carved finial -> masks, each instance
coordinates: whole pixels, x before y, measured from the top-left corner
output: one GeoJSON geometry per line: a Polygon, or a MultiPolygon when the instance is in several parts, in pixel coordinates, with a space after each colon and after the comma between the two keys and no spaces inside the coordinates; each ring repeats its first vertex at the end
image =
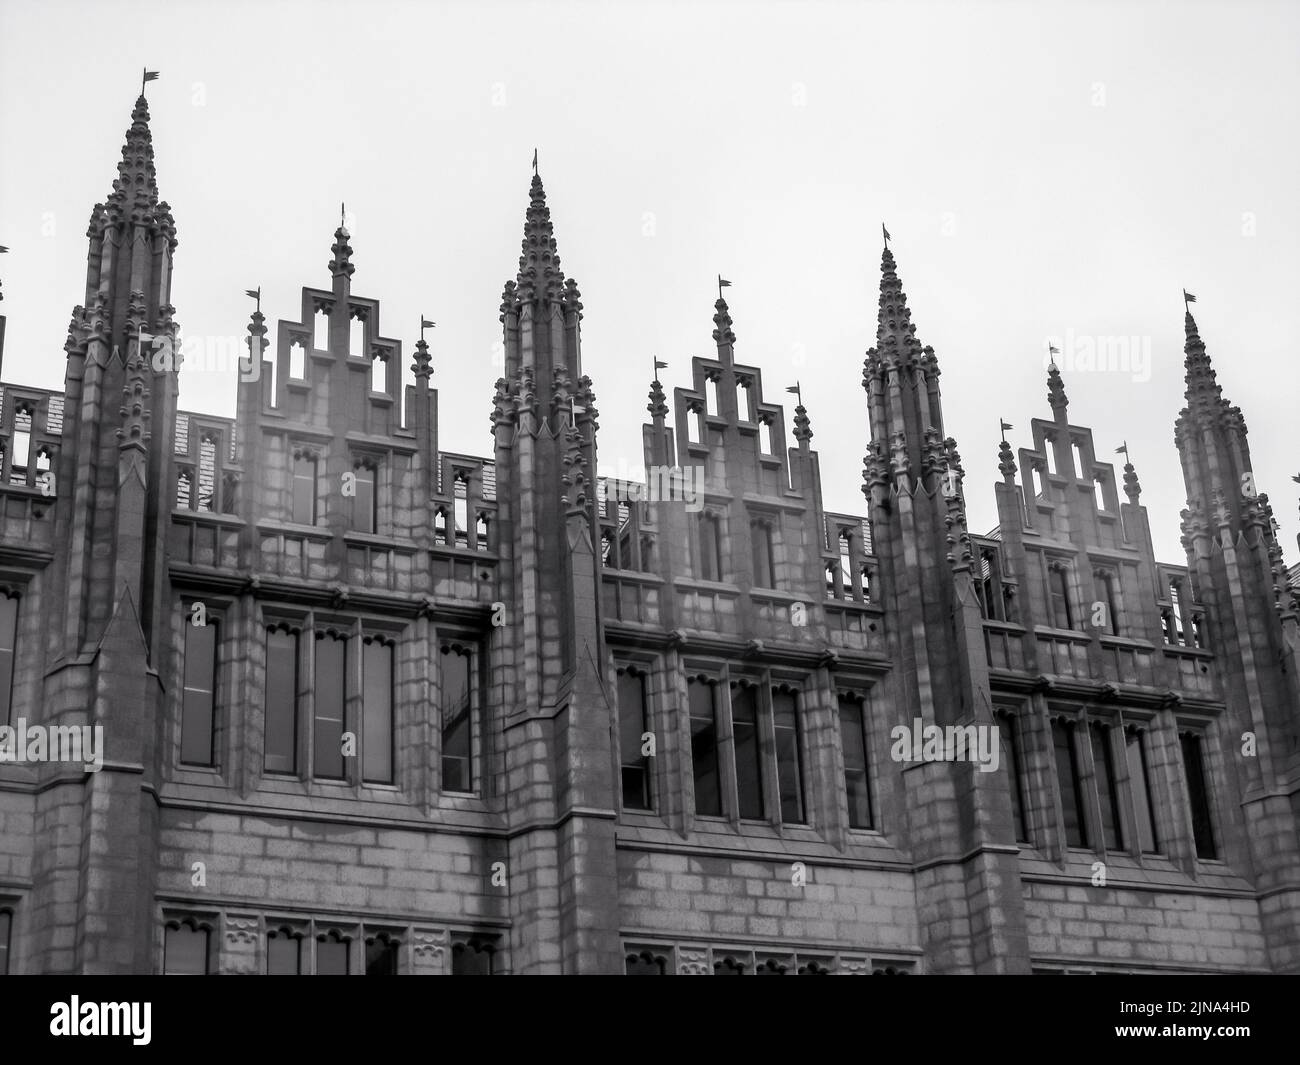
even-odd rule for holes
{"type": "Polygon", "coordinates": [[[663,387],[657,377],[652,381],[648,397],[650,401],[647,408],[657,426],[663,422],[668,413],[668,408],[663,387]]]}
{"type": "Polygon", "coordinates": [[[1138,477],[1132,462],[1127,462],[1124,467],[1124,491],[1131,504],[1138,504],[1141,490],[1138,477]]]}
{"type": "Polygon", "coordinates": [[[715,327],[712,335],[717,345],[720,361],[729,362],[731,358],[731,350],[734,346],[736,338],[732,327],[733,323],[726,301],[719,296],[715,304],[715,313],[713,320],[715,327]]]}
{"type": "Polygon", "coordinates": [[[813,436],[810,426],[810,420],[807,415],[805,407],[800,403],[795,407],[794,424],[794,435],[801,449],[806,449],[813,436]]]}
{"type": "MultiPolygon", "coordinates": [[[[519,298],[525,302],[545,299],[560,302],[564,291],[564,281],[550,214],[540,174],[534,173],[531,181],[529,206],[527,210],[517,279],[519,298]]],[[[574,286],[574,300],[578,295],[574,286]]]]}
{"type": "Polygon", "coordinates": [[[1068,401],[1059,369],[1054,360],[1050,364],[1048,370],[1048,395],[1049,403],[1056,416],[1058,422],[1065,420],[1065,412],[1068,406],[1068,401]]]}
{"type": "Polygon", "coordinates": [[[416,343],[412,370],[417,382],[417,386],[422,382],[427,383],[432,374],[431,357],[428,344],[422,335],[416,343]]]}
{"type": "Polygon", "coordinates": [[[1014,459],[1012,447],[1004,438],[999,445],[999,469],[1006,483],[1013,484],[1017,469],[1014,459]]]}
{"type": "Polygon", "coordinates": [[[355,271],[355,266],[350,261],[352,253],[350,242],[350,234],[346,227],[341,223],[334,233],[335,243],[330,247],[334,255],[328,266],[332,276],[337,277],[344,276],[350,279],[355,271]]]}

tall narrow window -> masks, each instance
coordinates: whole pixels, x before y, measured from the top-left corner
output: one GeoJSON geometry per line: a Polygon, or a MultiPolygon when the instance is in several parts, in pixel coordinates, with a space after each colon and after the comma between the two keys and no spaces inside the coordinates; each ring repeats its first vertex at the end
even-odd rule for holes
{"type": "Polygon", "coordinates": [[[1170,596],[1172,615],[1172,638],[1170,642],[1183,645],[1187,642],[1184,624],[1182,600],[1180,583],[1176,578],[1170,581],[1170,596]]]}
{"type": "Polygon", "coordinates": [[[869,829],[874,827],[873,813],[870,790],[869,767],[865,725],[865,707],[862,701],[842,694],[838,701],[839,723],[845,770],[845,786],[848,803],[849,824],[851,828],[869,829]]]}
{"type": "Polygon", "coordinates": [[[447,521],[447,512],[445,507],[439,506],[435,511],[434,525],[435,543],[441,545],[445,546],[449,544],[447,521]]]}
{"type": "Polygon", "coordinates": [[[305,376],[305,368],[306,362],[304,345],[301,340],[295,339],[289,347],[289,378],[302,380],[305,376]]]}
{"type": "Polygon", "coordinates": [[[15,411],[12,448],[11,471],[14,475],[11,479],[11,483],[25,483],[26,471],[30,461],[30,450],[32,423],[32,413],[30,408],[20,405],[15,411]]]}
{"type": "Polygon", "coordinates": [[[1028,830],[1025,794],[1025,782],[1020,752],[1019,723],[1014,713],[1007,711],[998,711],[997,718],[1003,765],[1007,768],[1016,842],[1029,843],[1030,839],[1028,830]]]}
{"type": "Polygon", "coordinates": [[[268,932],[267,941],[267,975],[302,975],[303,939],[299,936],[293,935],[285,930],[268,932]]]}
{"type": "Polygon", "coordinates": [[[722,568],[719,521],[716,515],[706,512],[698,515],[696,522],[698,543],[699,575],[700,579],[708,581],[722,581],[722,568]]]}
{"type": "Polygon", "coordinates": [[[181,762],[188,765],[209,766],[214,765],[214,717],[218,635],[218,623],[210,620],[205,625],[195,625],[187,618],[185,622],[184,671],[181,734],[181,762]]]}
{"type": "Polygon", "coordinates": [[[363,461],[355,464],[354,469],[355,478],[352,527],[354,531],[371,534],[377,532],[376,466],[369,462],[363,461]]]}
{"type": "Polygon", "coordinates": [[[746,819],[760,820],[764,817],[763,768],[759,734],[758,691],[753,685],[746,683],[733,683],[730,688],[739,817],[746,819]]]}
{"type": "Polygon", "coordinates": [[[1104,486],[1105,482],[1100,478],[1094,478],[1094,496],[1096,507],[1099,512],[1104,512],[1107,508],[1106,504],[1104,486]]]}
{"type": "Polygon", "coordinates": [[[444,791],[467,792],[473,791],[472,758],[472,737],[474,713],[473,689],[471,671],[472,658],[467,650],[445,646],[441,652],[442,785],[444,791]]]}
{"type": "Polygon", "coordinates": [[[1062,805],[1066,842],[1069,847],[1085,848],[1089,845],[1086,825],[1083,814],[1085,802],[1074,739],[1074,728],[1072,724],[1053,720],[1052,727],[1053,746],[1062,805]]]}
{"type": "Polygon", "coordinates": [[[364,641],[362,670],[363,676],[362,745],[363,782],[393,784],[393,646],[376,638],[371,638],[364,641]]]}
{"type": "Polygon", "coordinates": [[[1217,850],[1212,821],[1209,784],[1206,772],[1202,738],[1196,733],[1182,733],[1180,737],[1196,853],[1199,859],[1217,859],[1217,850]]]}
{"type": "Polygon", "coordinates": [[[716,416],[720,413],[718,391],[718,383],[716,379],[709,377],[705,380],[706,409],[708,414],[716,416]]]}
{"type": "Polygon", "coordinates": [[[371,373],[370,388],[371,392],[383,393],[387,392],[387,358],[376,354],[371,361],[371,373]]]}
{"type": "Polygon", "coordinates": [[[853,597],[853,576],[851,538],[849,533],[842,531],[838,537],[839,560],[839,592],[842,597],[849,600],[853,597]]]}
{"type": "Polygon", "coordinates": [[[366,975],[397,975],[400,943],[388,939],[386,935],[366,939],[366,975]]]}
{"type": "Polygon", "coordinates": [[[650,760],[643,752],[643,736],[648,732],[646,690],[646,675],[631,669],[623,669],[618,672],[618,702],[622,801],[624,809],[639,810],[651,810],[650,771],[650,760]]]}
{"type": "Polygon", "coordinates": [[[788,824],[804,824],[805,820],[799,717],[796,693],[782,686],[772,691],[773,720],[779,796],[782,822],[788,824]]]}
{"type": "Polygon", "coordinates": [[[11,723],[17,622],[19,601],[18,596],[0,593],[0,725],[7,725],[11,723]]]}
{"type": "Polygon", "coordinates": [[[1126,737],[1126,757],[1139,843],[1142,853],[1147,854],[1159,853],[1159,841],[1154,816],[1154,807],[1144,731],[1131,730],[1126,737]]]}
{"type": "Polygon", "coordinates": [[[736,381],[737,387],[738,419],[751,422],[755,420],[753,380],[749,378],[737,376],[736,381]]]}
{"type": "Polygon", "coordinates": [[[313,735],[313,775],[323,779],[341,779],[345,777],[342,744],[344,726],[347,638],[328,633],[318,633],[315,643],[314,706],[313,735]]]}
{"type": "Polygon", "coordinates": [[[314,349],[318,351],[329,351],[329,330],[330,322],[328,310],[319,306],[313,320],[314,329],[313,344],[314,349]]]}
{"type": "Polygon", "coordinates": [[[994,548],[983,548],[979,550],[980,570],[977,591],[982,613],[986,619],[1005,620],[1005,613],[1001,589],[1001,577],[998,551],[994,548]]]}
{"type": "Polygon", "coordinates": [[[12,913],[8,910],[0,910],[0,975],[9,975],[9,961],[12,919],[12,913]]]}
{"type": "Polygon", "coordinates": [[[298,634],[281,629],[268,631],[266,653],[266,686],[264,767],[266,772],[297,773],[298,686],[298,634]]]}
{"type": "Polygon", "coordinates": [[[366,358],[366,331],[364,318],[354,312],[349,321],[349,356],[355,358],[366,358]]]}
{"type": "Polygon", "coordinates": [[[1069,576],[1067,568],[1062,564],[1052,564],[1049,568],[1049,588],[1054,625],[1058,628],[1065,629],[1073,628],[1073,617],[1070,597],[1069,576]]]}
{"type": "Polygon", "coordinates": [[[462,547],[468,547],[468,500],[462,496],[455,499],[454,503],[455,531],[455,537],[456,545],[462,547]]]}
{"type": "Polygon", "coordinates": [[[298,524],[313,526],[316,522],[318,460],[310,454],[298,452],[294,459],[292,490],[292,521],[298,524]]]}
{"type": "Polygon", "coordinates": [[[190,473],[183,469],[178,472],[177,483],[177,490],[176,509],[192,509],[192,479],[190,473]]]}
{"type": "Polygon", "coordinates": [[[715,685],[700,678],[690,678],[688,685],[691,738],[691,749],[695,799],[695,814],[707,816],[718,816],[722,814],[716,715],[715,685]]]}
{"type": "Polygon", "coordinates": [[[773,431],[771,422],[768,419],[764,418],[759,420],[759,436],[760,452],[765,455],[774,455],[773,431]]]}
{"type": "Polygon", "coordinates": [[[166,928],[164,948],[164,975],[207,975],[209,971],[209,930],[188,925],[166,928]]]}
{"type": "Polygon", "coordinates": [[[1049,436],[1044,439],[1044,451],[1048,473],[1054,476],[1057,474],[1057,467],[1055,443],[1054,439],[1049,436]]]}
{"type": "Polygon", "coordinates": [[[216,460],[219,442],[210,434],[205,433],[201,438],[199,451],[198,488],[196,510],[210,512],[215,509],[216,473],[216,460]]]}
{"type": "Polygon", "coordinates": [[[751,530],[753,573],[753,581],[756,586],[764,588],[776,588],[776,582],[773,556],[771,528],[763,521],[751,522],[751,530]]]}
{"type": "Polygon", "coordinates": [[[687,407],[686,416],[688,442],[700,444],[703,440],[703,413],[698,405],[693,404],[687,407]]]}
{"type": "Polygon", "coordinates": [[[347,975],[349,968],[349,941],[341,937],[335,931],[318,938],[316,945],[316,975],[347,975]]]}
{"type": "Polygon", "coordinates": [[[1113,635],[1120,635],[1120,628],[1119,609],[1117,591],[1117,580],[1115,574],[1108,572],[1103,572],[1099,575],[1106,611],[1105,628],[1113,635]]]}
{"type": "Polygon", "coordinates": [[[1101,832],[1103,845],[1109,850],[1121,850],[1123,845],[1121,821],[1110,731],[1109,727],[1094,722],[1089,725],[1098,798],[1101,814],[1101,832]]]}
{"type": "Polygon", "coordinates": [[[1075,479],[1084,479],[1084,472],[1085,468],[1083,452],[1079,443],[1074,442],[1071,447],[1075,479]]]}

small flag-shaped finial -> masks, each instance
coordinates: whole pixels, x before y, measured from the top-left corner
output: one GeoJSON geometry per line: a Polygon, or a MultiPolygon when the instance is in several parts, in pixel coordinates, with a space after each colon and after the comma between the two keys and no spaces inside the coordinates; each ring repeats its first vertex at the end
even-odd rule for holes
{"type": "Polygon", "coordinates": [[[150,81],[157,80],[159,73],[158,71],[150,71],[146,68],[142,68],[143,73],[142,76],[141,95],[144,95],[145,85],[150,81]]]}
{"type": "Polygon", "coordinates": [[[667,368],[668,364],[666,361],[662,361],[656,358],[657,359],[653,359],[654,373],[654,379],[656,383],[659,381],[658,371],[663,368],[667,368]]]}
{"type": "Polygon", "coordinates": [[[726,287],[731,287],[731,281],[724,279],[719,273],[718,277],[719,299],[720,301],[722,298],[722,289],[726,287]]]}
{"type": "Polygon", "coordinates": [[[1012,424],[1000,419],[1000,425],[1002,436],[1002,442],[1006,444],[1006,432],[1015,428],[1012,424]]]}
{"type": "Polygon", "coordinates": [[[535,175],[539,174],[538,173],[539,162],[538,157],[538,149],[535,147],[532,163],[532,167],[535,175]]]}
{"type": "Polygon", "coordinates": [[[260,313],[260,300],[261,294],[260,285],[258,288],[251,290],[245,290],[246,295],[256,300],[256,310],[260,313]]]}
{"type": "Polygon", "coordinates": [[[882,221],[882,232],[886,249],[888,246],[888,244],[891,238],[889,233],[884,223],[882,221]]]}
{"type": "Polygon", "coordinates": [[[1183,295],[1185,306],[1185,310],[1187,309],[1187,305],[1193,302],[1196,302],[1196,296],[1190,293],[1185,289],[1183,289],[1183,295]]]}
{"type": "Polygon", "coordinates": [[[795,394],[797,398],[797,405],[802,406],[801,384],[798,380],[794,386],[787,386],[786,391],[788,393],[795,394]]]}
{"type": "Polygon", "coordinates": [[[420,326],[421,334],[421,341],[424,341],[424,331],[429,328],[435,328],[436,323],[421,316],[420,326]]]}

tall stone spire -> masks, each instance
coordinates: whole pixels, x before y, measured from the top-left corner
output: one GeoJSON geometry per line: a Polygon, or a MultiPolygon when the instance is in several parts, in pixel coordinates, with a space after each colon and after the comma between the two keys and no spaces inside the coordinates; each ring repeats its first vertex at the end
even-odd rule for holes
{"type": "Polygon", "coordinates": [[[531,302],[541,299],[560,300],[564,289],[564,278],[544,188],[539,174],[535,171],[532,178],[517,280],[518,295],[522,301],[531,302]]]}

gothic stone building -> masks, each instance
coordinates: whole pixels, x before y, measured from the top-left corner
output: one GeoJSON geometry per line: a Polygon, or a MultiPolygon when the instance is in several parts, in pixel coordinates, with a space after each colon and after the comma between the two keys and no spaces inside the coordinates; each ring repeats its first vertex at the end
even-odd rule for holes
{"type": "Polygon", "coordinates": [[[505,368],[489,410],[494,448],[485,456],[443,450],[428,345],[414,344],[414,385],[401,387],[402,343],[382,334],[379,302],[354,290],[349,232],[337,230],[327,287],[303,289],[296,317],[271,323],[253,313],[234,420],[178,411],[171,284],[177,230],[156,186],[146,99],[139,98],[111,196],[91,213],[85,302],[72,313],[63,394],[6,383],[0,418],[0,721],[11,727],[0,772],[0,965],[9,972],[362,973],[880,974],[1300,971],[1300,779],[1297,603],[1264,496],[1254,488],[1243,413],[1224,399],[1192,315],[1186,315],[1186,403],[1174,430],[1186,482],[1185,565],[1157,562],[1135,470],[1099,461],[1089,429],[1070,420],[1062,377],[1053,368],[1030,448],[1001,447],[997,529],[983,537],[966,530],[961,457],[945,432],[936,353],[918,341],[891,251],[882,254],[877,339],[863,370],[869,432],[861,514],[825,512],[808,413],[796,406],[792,439],[757,367],[741,363],[726,302],[715,303],[715,357],[695,359],[681,388],[651,383],[643,454],[651,486],[668,467],[703,470],[703,497],[611,489],[594,476],[599,436],[593,384],[583,373],[579,290],[562,272],[541,180],[533,176],[518,272],[501,300],[505,368]],[[102,767],[75,760],[30,742],[35,729],[102,725],[102,767]],[[894,729],[943,728],[943,749],[900,754],[894,729]],[[963,756],[957,737],[995,736],[997,765],[963,756]]]}

